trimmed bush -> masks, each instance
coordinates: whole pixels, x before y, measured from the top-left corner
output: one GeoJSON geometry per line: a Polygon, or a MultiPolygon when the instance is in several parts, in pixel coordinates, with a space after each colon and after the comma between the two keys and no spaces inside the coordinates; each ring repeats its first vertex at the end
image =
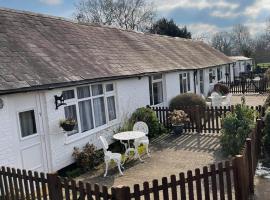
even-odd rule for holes
{"type": "Polygon", "coordinates": [[[165,128],[160,124],[158,119],[155,113],[152,109],[148,108],[141,107],[143,108],[138,108],[132,115],[129,121],[132,125],[132,126],[138,121],[142,121],[146,123],[148,125],[149,131],[148,137],[151,138],[159,134],[159,129],[160,127],[162,132],[166,132],[165,128]]]}
{"type": "Polygon", "coordinates": [[[170,105],[169,106],[173,109],[181,109],[182,107],[191,106],[195,106],[197,105],[205,108],[206,106],[206,101],[200,96],[196,94],[192,93],[186,93],[179,95],[175,97],[170,101],[170,105]]]}
{"type": "Polygon", "coordinates": [[[229,92],[229,88],[227,86],[220,83],[218,83],[214,85],[213,92],[216,92],[222,95],[227,95],[229,92]]]}
{"type": "Polygon", "coordinates": [[[246,106],[239,104],[235,106],[235,110],[234,113],[230,112],[227,113],[226,117],[222,119],[222,127],[221,134],[222,132],[221,141],[221,145],[223,153],[227,156],[230,155],[234,156],[235,155],[239,153],[244,144],[245,140],[254,127],[255,123],[254,122],[254,111],[246,106]]]}

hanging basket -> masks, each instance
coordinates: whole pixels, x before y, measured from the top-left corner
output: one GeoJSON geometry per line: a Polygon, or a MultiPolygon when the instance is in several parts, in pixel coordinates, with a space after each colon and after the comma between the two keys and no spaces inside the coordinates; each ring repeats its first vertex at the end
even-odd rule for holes
{"type": "Polygon", "coordinates": [[[70,131],[74,130],[75,124],[67,124],[63,123],[62,125],[61,123],[61,127],[66,131],[70,131]]]}

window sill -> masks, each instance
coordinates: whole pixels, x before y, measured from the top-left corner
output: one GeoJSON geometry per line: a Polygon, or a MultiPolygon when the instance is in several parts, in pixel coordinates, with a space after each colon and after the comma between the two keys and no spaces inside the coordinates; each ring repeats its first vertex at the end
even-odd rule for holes
{"type": "Polygon", "coordinates": [[[70,136],[65,135],[66,138],[64,144],[67,145],[71,144],[72,143],[76,142],[85,138],[85,137],[89,137],[89,136],[94,134],[100,131],[102,131],[118,124],[119,124],[119,120],[115,119],[117,120],[112,121],[110,124],[106,124],[97,128],[82,133],[78,133],[70,136]]]}

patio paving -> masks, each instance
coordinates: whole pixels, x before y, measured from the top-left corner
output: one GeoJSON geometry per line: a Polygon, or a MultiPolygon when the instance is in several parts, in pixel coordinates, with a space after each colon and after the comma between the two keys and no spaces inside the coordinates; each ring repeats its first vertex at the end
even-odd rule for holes
{"type": "MultiPolygon", "coordinates": [[[[267,94],[259,95],[261,94],[255,94],[253,95],[246,95],[246,105],[253,106],[263,105],[267,97],[267,94]]],[[[241,102],[241,96],[243,95],[233,95],[232,98],[232,105],[240,104],[241,102]]]]}
{"type": "Polygon", "coordinates": [[[165,176],[168,177],[173,174],[178,174],[181,172],[185,172],[188,170],[193,170],[196,168],[201,168],[206,165],[212,164],[213,162],[223,160],[220,150],[219,139],[219,134],[195,134],[184,134],[180,136],[169,134],[165,134],[157,138],[151,142],[151,156],[149,159],[147,155],[143,155],[144,163],[137,160],[131,160],[125,164],[124,176],[120,176],[116,168],[110,169],[107,177],[103,178],[104,170],[104,165],[100,166],[100,168],[91,172],[84,174],[76,179],[86,182],[90,182],[92,184],[97,183],[101,185],[105,185],[109,187],[122,185],[131,186],[135,184],[141,184],[145,181],[151,181],[154,179],[161,181],[161,178],[165,176]]]}

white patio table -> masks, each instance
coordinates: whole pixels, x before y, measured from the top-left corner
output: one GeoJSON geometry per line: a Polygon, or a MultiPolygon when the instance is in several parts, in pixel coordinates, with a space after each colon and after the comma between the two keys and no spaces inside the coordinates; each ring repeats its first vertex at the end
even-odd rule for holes
{"type": "Polygon", "coordinates": [[[114,135],[113,134],[113,138],[120,141],[120,143],[124,145],[126,150],[125,153],[126,157],[129,153],[129,152],[134,151],[135,155],[135,158],[139,158],[140,161],[144,161],[140,158],[139,152],[138,154],[138,149],[131,147],[130,142],[132,140],[134,140],[145,136],[146,134],[144,132],[136,131],[127,131],[125,132],[121,132],[114,135]]]}

